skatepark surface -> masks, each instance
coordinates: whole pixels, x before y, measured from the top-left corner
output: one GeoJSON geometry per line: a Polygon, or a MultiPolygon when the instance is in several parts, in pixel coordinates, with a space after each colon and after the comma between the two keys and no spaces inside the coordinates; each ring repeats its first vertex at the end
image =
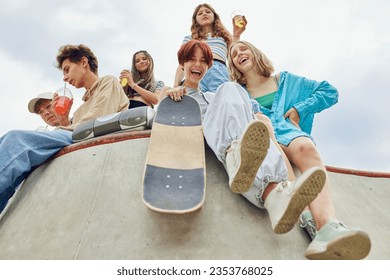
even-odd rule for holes
{"type": "MultiPolygon", "coordinates": [[[[206,197],[203,207],[196,212],[181,215],[158,213],[147,208],[142,201],[142,179],[150,135],[150,131],[133,131],[104,136],[74,144],[61,150],[56,157],[35,169],[19,188],[1,216],[0,225],[0,259],[19,260],[46,259],[65,260],[119,260],[192,259],[196,260],[263,259],[276,260],[305,259],[304,252],[309,243],[309,238],[297,224],[291,232],[277,236],[272,231],[267,212],[252,205],[243,196],[233,193],[229,190],[226,172],[211,150],[206,147],[206,197]]],[[[331,167],[327,167],[331,190],[338,218],[349,226],[362,228],[371,236],[372,248],[366,259],[390,260],[390,246],[388,240],[390,233],[390,174],[360,171],[331,167]]]]}

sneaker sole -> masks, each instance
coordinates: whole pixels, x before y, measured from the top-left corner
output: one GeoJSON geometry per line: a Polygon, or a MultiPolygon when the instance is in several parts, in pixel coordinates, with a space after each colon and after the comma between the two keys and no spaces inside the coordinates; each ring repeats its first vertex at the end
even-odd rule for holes
{"type": "Polygon", "coordinates": [[[371,242],[368,234],[362,231],[358,230],[345,235],[333,241],[328,244],[325,251],[321,252],[315,252],[305,251],[305,257],[312,260],[357,260],[365,258],[369,254],[371,247],[371,242]]]}
{"type": "Polygon", "coordinates": [[[302,184],[295,192],[292,196],[290,202],[285,211],[283,215],[275,226],[273,231],[277,234],[281,234],[289,232],[295,225],[306,206],[310,204],[318,195],[321,191],[325,184],[326,178],[325,172],[321,169],[316,168],[311,174],[308,174],[307,178],[302,178],[306,175],[302,175],[296,180],[303,180],[302,184]]]}
{"type": "Polygon", "coordinates": [[[230,187],[232,192],[239,193],[244,193],[248,191],[252,186],[256,176],[258,170],[267,154],[270,143],[270,139],[267,127],[263,122],[259,121],[255,121],[249,124],[242,138],[241,145],[241,162],[237,172],[232,182],[230,187]]]}

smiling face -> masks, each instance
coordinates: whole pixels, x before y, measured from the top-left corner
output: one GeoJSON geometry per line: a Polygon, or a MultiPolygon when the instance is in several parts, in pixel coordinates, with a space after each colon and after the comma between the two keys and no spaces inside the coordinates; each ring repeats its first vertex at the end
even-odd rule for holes
{"type": "Polygon", "coordinates": [[[249,71],[253,70],[253,54],[251,51],[245,44],[241,43],[237,43],[231,48],[230,55],[232,61],[235,68],[240,72],[244,74],[249,71]]]}
{"type": "Polygon", "coordinates": [[[243,41],[238,41],[232,44],[229,51],[228,60],[228,66],[231,80],[236,81],[239,83],[246,84],[246,78],[248,78],[248,74],[255,74],[260,75],[264,77],[270,77],[274,71],[273,63],[268,59],[266,55],[249,42],[243,41]]]}
{"type": "Polygon", "coordinates": [[[200,47],[196,46],[195,45],[194,52],[191,58],[185,62],[183,66],[184,68],[185,81],[184,86],[192,88],[198,88],[199,84],[199,83],[206,73],[208,69],[208,63],[206,58],[203,52],[200,47]]]}
{"type": "Polygon", "coordinates": [[[213,55],[211,50],[209,46],[205,42],[193,39],[186,43],[181,46],[178,52],[178,61],[184,72],[184,76],[185,80],[184,86],[192,88],[198,88],[199,83],[213,63],[213,55]]]}
{"type": "Polygon", "coordinates": [[[143,73],[147,72],[148,69],[150,65],[150,61],[149,60],[145,54],[146,53],[141,52],[136,54],[134,59],[135,67],[138,71],[139,73],[143,73]]]}

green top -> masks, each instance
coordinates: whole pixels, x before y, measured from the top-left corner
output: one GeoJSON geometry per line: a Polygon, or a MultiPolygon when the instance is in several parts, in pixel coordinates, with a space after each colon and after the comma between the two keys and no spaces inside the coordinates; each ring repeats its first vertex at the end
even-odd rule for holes
{"type": "Polygon", "coordinates": [[[260,105],[266,108],[271,109],[272,107],[273,102],[275,95],[278,92],[276,91],[271,93],[270,93],[260,97],[254,99],[260,104],[260,105]]]}

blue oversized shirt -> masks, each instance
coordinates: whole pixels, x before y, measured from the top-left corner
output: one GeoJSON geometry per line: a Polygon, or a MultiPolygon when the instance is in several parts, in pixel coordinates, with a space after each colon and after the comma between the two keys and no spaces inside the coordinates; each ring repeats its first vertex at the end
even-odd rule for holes
{"type": "Polygon", "coordinates": [[[330,107],[338,102],[338,93],[337,89],[325,81],[319,82],[295,75],[284,71],[280,75],[279,87],[274,99],[271,110],[260,105],[260,111],[269,117],[273,124],[277,141],[281,144],[288,146],[293,139],[303,136],[308,137],[312,139],[311,134],[314,117],[314,114],[330,107]],[[301,129],[298,128],[291,123],[289,119],[284,119],[284,114],[293,107],[296,109],[300,117],[299,125],[301,129]]]}

